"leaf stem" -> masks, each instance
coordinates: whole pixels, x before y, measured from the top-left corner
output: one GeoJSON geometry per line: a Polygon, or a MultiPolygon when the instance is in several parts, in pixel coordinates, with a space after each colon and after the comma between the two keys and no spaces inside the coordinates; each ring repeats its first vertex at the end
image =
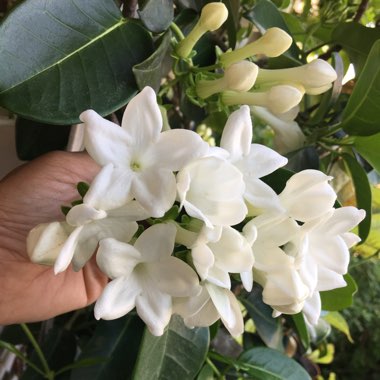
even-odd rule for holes
{"type": "Polygon", "coordinates": [[[20,325],[26,335],[34,348],[37,355],[44,369],[45,373],[45,377],[46,377],[50,380],[54,379],[54,372],[50,370],[49,366],[45,357],[38,343],[34,337],[32,333],[26,324],[22,323],[20,325]]]}
{"type": "Polygon", "coordinates": [[[7,342],[3,341],[0,340],[0,348],[6,349],[7,350],[15,355],[30,367],[38,373],[44,376],[46,375],[43,370],[39,368],[31,361],[19,350],[14,346],[7,342]]]}

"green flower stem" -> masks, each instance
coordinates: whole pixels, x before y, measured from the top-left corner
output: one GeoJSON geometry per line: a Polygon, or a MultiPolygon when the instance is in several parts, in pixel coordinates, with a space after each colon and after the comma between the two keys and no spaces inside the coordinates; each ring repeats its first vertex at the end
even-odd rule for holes
{"type": "Polygon", "coordinates": [[[215,374],[218,378],[221,378],[222,376],[220,372],[208,356],[206,359],[207,364],[211,367],[211,368],[215,374]]]}
{"type": "Polygon", "coordinates": [[[176,53],[182,58],[188,58],[193,48],[199,39],[205,34],[206,30],[205,30],[197,24],[190,32],[186,37],[179,42],[176,49],[176,53]]]}
{"type": "Polygon", "coordinates": [[[38,356],[43,367],[45,372],[45,377],[50,380],[54,380],[54,372],[50,370],[49,366],[45,357],[38,343],[35,339],[29,328],[28,328],[26,324],[20,324],[21,327],[31,343],[34,348],[37,355],[38,356]]]}
{"type": "Polygon", "coordinates": [[[173,32],[179,41],[180,41],[186,38],[185,37],[179,27],[173,22],[170,24],[170,28],[173,32]]]}
{"type": "Polygon", "coordinates": [[[226,82],[224,77],[212,80],[199,80],[196,84],[196,89],[197,95],[203,99],[205,99],[209,97],[214,94],[224,91],[226,88],[226,82]]]}
{"type": "Polygon", "coordinates": [[[258,93],[246,92],[224,91],[221,96],[222,102],[226,105],[230,106],[231,105],[236,105],[245,104],[250,105],[263,106],[263,107],[267,106],[267,93],[256,92],[258,93]]]}

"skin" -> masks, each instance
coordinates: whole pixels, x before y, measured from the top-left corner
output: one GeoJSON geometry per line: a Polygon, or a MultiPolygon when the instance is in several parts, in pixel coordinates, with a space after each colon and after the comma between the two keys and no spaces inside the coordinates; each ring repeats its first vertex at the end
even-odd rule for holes
{"type": "Polygon", "coordinates": [[[64,219],[59,206],[68,204],[79,197],[75,187],[78,181],[90,182],[100,169],[97,165],[86,153],[52,152],[36,159],[16,169],[0,181],[0,321],[0,325],[45,320],[60,314],[87,306],[97,300],[108,279],[100,272],[93,257],[81,271],[75,273],[70,267],[63,273],[55,276],[51,267],[31,263],[26,252],[26,238],[29,231],[38,224],[64,219]]]}

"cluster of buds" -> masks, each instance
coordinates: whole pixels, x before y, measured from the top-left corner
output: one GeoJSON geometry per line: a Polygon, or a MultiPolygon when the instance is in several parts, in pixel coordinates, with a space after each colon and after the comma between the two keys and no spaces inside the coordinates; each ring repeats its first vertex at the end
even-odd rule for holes
{"type": "MultiPolygon", "coordinates": [[[[305,137],[295,121],[288,122],[286,114],[290,111],[296,109],[305,94],[312,95],[318,95],[330,89],[337,76],[335,70],[325,61],[318,59],[302,66],[284,69],[272,70],[260,68],[252,62],[247,60],[258,55],[264,55],[268,57],[278,57],[289,49],[292,43],[292,38],[280,28],[274,27],[268,29],[260,38],[242,47],[222,53],[218,58],[218,73],[213,73],[214,79],[199,79],[196,83],[196,93],[201,99],[206,99],[216,94],[220,94],[220,98],[225,106],[232,106],[245,104],[252,107],[254,116],[260,114],[262,119],[268,122],[275,132],[276,146],[279,146],[282,154],[301,147],[305,140],[305,137]],[[294,140],[292,144],[280,141],[283,137],[287,140],[294,140]],[[224,71],[220,75],[220,70],[224,71]]],[[[187,37],[178,44],[176,52],[182,58],[189,57],[195,44],[204,33],[215,30],[225,22],[228,14],[227,10],[223,3],[209,3],[204,8],[197,24],[187,37]]]]}

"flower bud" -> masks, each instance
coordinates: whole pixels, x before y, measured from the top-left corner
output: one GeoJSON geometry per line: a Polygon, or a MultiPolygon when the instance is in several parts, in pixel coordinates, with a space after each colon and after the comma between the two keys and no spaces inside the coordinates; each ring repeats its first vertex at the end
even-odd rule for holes
{"type": "Polygon", "coordinates": [[[258,66],[251,62],[247,61],[242,61],[227,68],[222,78],[211,80],[201,80],[197,82],[196,89],[198,96],[204,99],[216,93],[229,90],[240,92],[249,91],[255,83],[258,71],[258,66]]]}
{"type": "Polygon", "coordinates": [[[205,33],[209,31],[213,31],[219,28],[226,20],[228,16],[228,11],[226,7],[223,3],[219,2],[211,2],[213,3],[206,4],[203,8],[199,19],[197,23],[191,31],[186,38],[179,42],[176,49],[177,54],[182,58],[186,58],[190,55],[193,48],[197,42],[205,33]]]}
{"type": "Polygon", "coordinates": [[[309,90],[312,88],[321,88],[329,85],[338,78],[335,71],[328,62],[318,59],[305,65],[297,67],[284,69],[272,70],[260,69],[258,74],[257,81],[258,84],[269,83],[286,83],[293,82],[301,85],[309,90]]]}
{"type": "Polygon", "coordinates": [[[283,113],[288,111],[300,103],[304,93],[303,94],[302,88],[298,88],[288,85],[278,85],[280,86],[275,86],[265,92],[247,92],[241,93],[229,91],[225,91],[222,95],[222,101],[227,105],[235,105],[244,104],[265,107],[274,113],[283,113]]]}
{"type": "Polygon", "coordinates": [[[275,27],[268,29],[262,37],[251,43],[239,49],[221,54],[220,61],[223,66],[227,67],[236,62],[258,54],[263,54],[269,57],[277,57],[282,54],[287,50],[288,50],[292,43],[292,39],[286,32],[279,28],[275,27]]]}

